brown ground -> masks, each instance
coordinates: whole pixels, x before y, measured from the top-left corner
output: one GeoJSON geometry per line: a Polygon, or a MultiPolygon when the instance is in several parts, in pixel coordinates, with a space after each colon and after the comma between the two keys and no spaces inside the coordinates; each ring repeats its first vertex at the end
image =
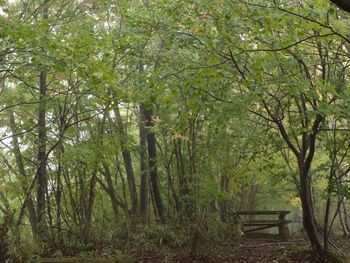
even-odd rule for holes
{"type": "MultiPolygon", "coordinates": [[[[315,256],[307,242],[304,238],[281,239],[280,237],[273,235],[267,235],[262,234],[258,235],[250,236],[244,238],[237,243],[236,241],[226,245],[222,252],[212,257],[205,257],[197,260],[190,257],[183,257],[179,259],[155,261],[155,258],[150,260],[139,260],[140,263],[162,262],[185,263],[201,262],[206,263],[220,263],[218,262],[227,263],[320,263],[321,261],[315,256]]],[[[350,251],[350,241],[346,240],[339,240],[336,242],[337,247],[346,252],[350,251]]],[[[332,263],[333,261],[329,260],[324,262],[332,263]]]]}
{"type": "Polygon", "coordinates": [[[244,263],[271,263],[275,262],[282,263],[315,263],[319,262],[310,252],[310,248],[305,240],[301,238],[295,239],[279,239],[278,237],[260,236],[251,237],[245,238],[240,242],[240,246],[235,252],[230,255],[226,257],[224,262],[235,263],[241,262],[244,263]]]}
{"type": "MultiPolygon", "coordinates": [[[[307,242],[303,238],[281,239],[275,236],[260,235],[256,236],[246,237],[239,241],[227,243],[221,251],[215,255],[196,258],[192,257],[184,250],[179,253],[175,256],[166,257],[162,255],[142,253],[141,251],[133,251],[132,254],[137,255],[134,260],[121,260],[117,261],[92,259],[86,259],[84,260],[75,258],[47,259],[40,260],[43,263],[60,263],[69,262],[82,263],[99,262],[103,263],[120,262],[126,263],[130,262],[145,263],[201,263],[260,263],[320,263],[320,261],[313,255],[307,242]]],[[[337,241],[337,246],[347,252],[350,248],[350,241],[346,240],[337,241]]],[[[330,263],[332,261],[326,261],[330,263]]]]}

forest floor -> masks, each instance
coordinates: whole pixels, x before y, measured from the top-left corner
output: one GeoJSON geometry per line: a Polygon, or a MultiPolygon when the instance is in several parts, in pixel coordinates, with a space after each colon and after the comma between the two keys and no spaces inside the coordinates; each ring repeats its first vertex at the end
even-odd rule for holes
{"type": "MultiPolygon", "coordinates": [[[[311,248],[306,240],[301,237],[297,238],[283,239],[275,235],[267,235],[262,234],[245,237],[240,240],[237,246],[237,241],[232,244],[227,244],[222,253],[210,258],[194,261],[196,260],[186,262],[204,262],[242,263],[320,263],[320,261],[311,250],[311,248]]],[[[337,243],[337,247],[342,249],[344,251],[349,251],[350,245],[350,241],[340,240],[337,243]]],[[[330,263],[330,261],[324,261],[330,263]]]]}
{"type": "Polygon", "coordinates": [[[310,248],[306,240],[302,238],[282,239],[277,236],[267,235],[260,235],[258,236],[246,237],[241,240],[238,247],[235,248],[232,253],[224,256],[222,261],[229,263],[236,263],[240,262],[245,263],[318,263],[319,261],[312,253],[310,248]]]}
{"type": "MultiPolygon", "coordinates": [[[[116,260],[93,259],[71,258],[42,259],[40,263],[68,263],[73,262],[78,263],[99,262],[104,263],[119,262],[126,263],[130,262],[145,263],[206,263],[216,262],[229,263],[318,263],[320,262],[312,253],[307,241],[301,237],[299,238],[282,239],[277,236],[269,235],[257,235],[253,236],[245,237],[238,241],[228,241],[219,251],[208,256],[196,257],[192,257],[186,249],[177,252],[173,251],[167,257],[162,253],[145,253],[137,250],[130,251],[132,256],[128,258],[116,260]]],[[[344,251],[349,251],[350,247],[350,241],[346,240],[338,240],[336,245],[344,251]]]]}

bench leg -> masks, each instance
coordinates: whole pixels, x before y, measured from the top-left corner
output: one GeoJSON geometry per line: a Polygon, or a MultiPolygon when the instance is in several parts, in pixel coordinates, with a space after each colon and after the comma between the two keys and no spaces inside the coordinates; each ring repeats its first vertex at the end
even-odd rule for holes
{"type": "Polygon", "coordinates": [[[287,224],[281,224],[278,226],[279,230],[279,235],[282,237],[286,238],[290,237],[290,232],[287,224]]]}
{"type": "MultiPolygon", "coordinates": [[[[290,231],[288,227],[288,224],[284,223],[285,224],[281,224],[278,226],[279,230],[279,235],[285,238],[291,237],[290,236],[290,231]]],[[[280,214],[279,219],[281,220],[285,220],[286,215],[282,214],[280,214]]]]}

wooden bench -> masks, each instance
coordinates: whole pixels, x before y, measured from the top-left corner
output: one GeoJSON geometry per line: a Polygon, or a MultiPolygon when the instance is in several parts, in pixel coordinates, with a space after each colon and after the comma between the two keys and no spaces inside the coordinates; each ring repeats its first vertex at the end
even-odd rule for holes
{"type": "Polygon", "coordinates": [[[291,211],[238,211],[234,214],[237,216],[242,228],[243,233],[247,233],[275,227],[278,227],[279,235],[284,237],[288,237],[290,233],[289,232],[288,224],[292,222],[291,220],[287,220],[286,217],[291,211]],[[254,216],[262,216],[260,215],[274,216],[278,216],[278,219],[260,219],[256,220],[254,216]],[[250,219],[242,220],[241,217],[246,216],[252,217],[255,219],[250,219]]]}

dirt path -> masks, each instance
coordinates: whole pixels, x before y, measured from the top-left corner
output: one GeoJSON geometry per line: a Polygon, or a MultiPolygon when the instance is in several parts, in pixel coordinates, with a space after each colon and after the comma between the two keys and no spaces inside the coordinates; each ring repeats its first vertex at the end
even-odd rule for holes
{"type": "Polygon", "coordinates": [[[264,237],[256,237],[252,238],[248,238],[241,240],[240,247],[236,249],[232,255],[228,255],[225,259],[226,262],[235,263],[271,263],[275,262],[282,263],[312,263],[317,262],[310,252],[309,247],[307,243],[304,239],[294,239],[286,240],[273,237],[272,238],[264,237]]]}

